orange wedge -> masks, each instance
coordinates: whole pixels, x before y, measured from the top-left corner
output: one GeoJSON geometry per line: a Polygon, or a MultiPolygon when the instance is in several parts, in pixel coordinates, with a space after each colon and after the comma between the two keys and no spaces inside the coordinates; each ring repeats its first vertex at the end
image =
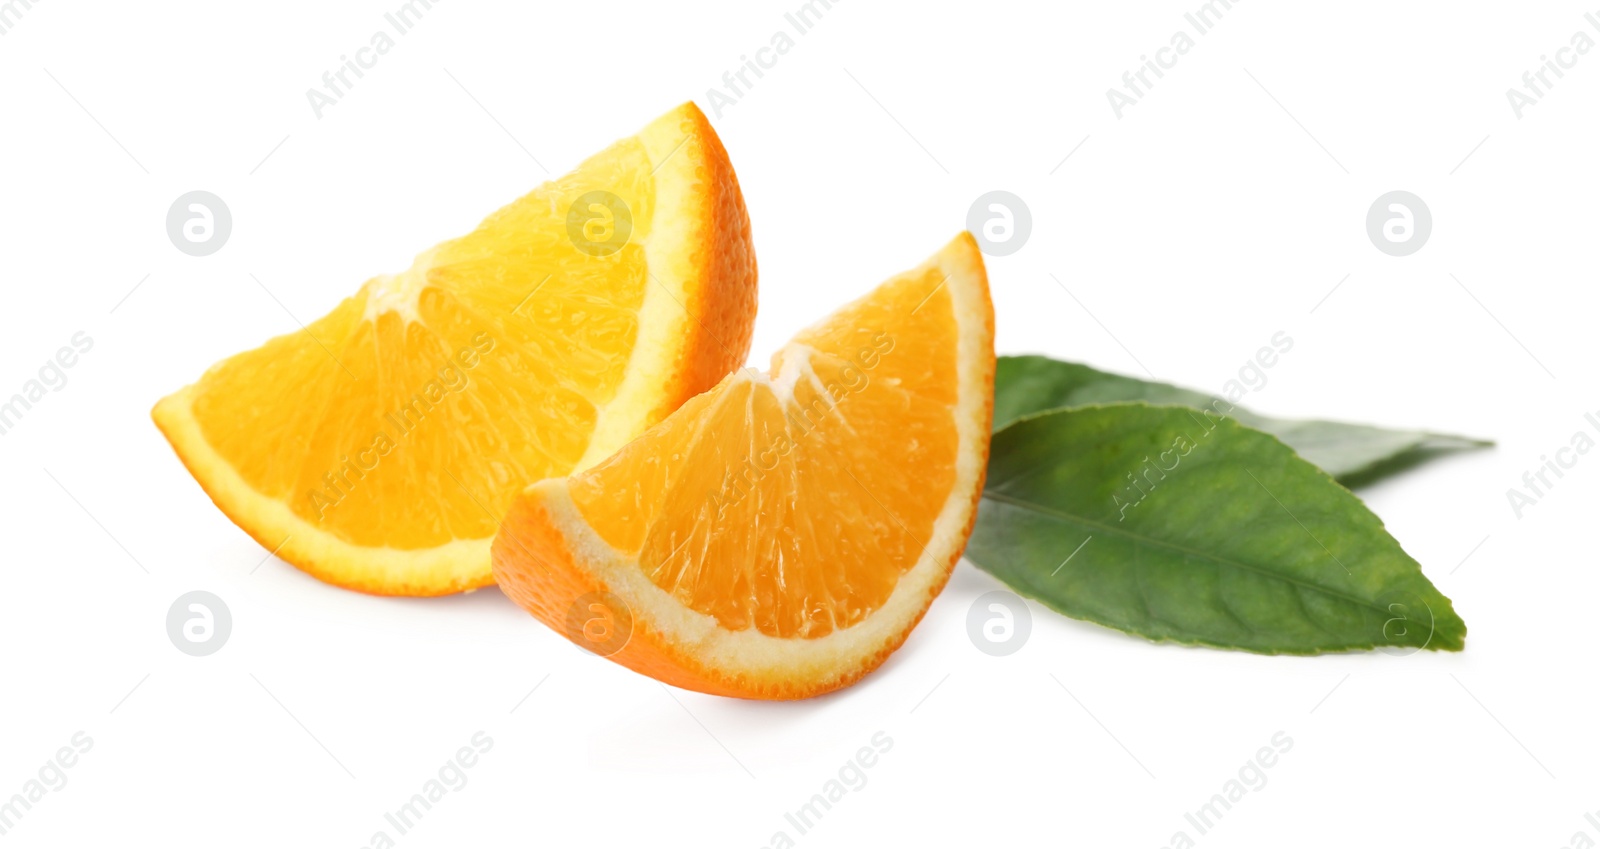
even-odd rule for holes
{"type": "Polygon", "coordinates": [[[490,585],[490,543],[513,496],[533,481],[571,473],[607,456],[745,362],[756,304],[756,267],[743,198],[722,144],[699,109],[687,103],[485,219],[474,232],[424,251],[404,273],[376,277],[311,325],[215,364],[198,382],[158,402],[152,416],[194,477],[224,514],[277,556],[330,583],[377,594],[438,595],[490,585]]]}
{"type": "Polygon", "coordinates": [[[983,262],[973,239],[964,233],[922,266],[895,277],[801,334],[774,355],[767,376],[746,370],[731,375],[606,460],[573,476],[538,482],[518,496],[493,546],[494,573],[507,595],[568,638],[625,666],[678,687],[729,696],[768,699],[806,698],[847,686],[882,663],[905,639],[945,584],[970,535],[988,456],[994,372],[993,314],[983,262]]]}

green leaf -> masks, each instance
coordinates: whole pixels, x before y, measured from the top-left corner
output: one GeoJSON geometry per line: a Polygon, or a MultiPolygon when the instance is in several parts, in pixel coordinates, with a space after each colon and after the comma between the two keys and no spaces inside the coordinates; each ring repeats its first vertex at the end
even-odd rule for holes
{"type": "Polygon", "coordinates": [[[1461,650],[1467,628],[1444,597],[1358,498],[1273,436],[1189,408],[1128,403],[1047,412],[1017,421],[994,435],[985,491],[966,557],[1016,590],[1064,614],[1156,640],[1234,648],[1270,654],[1306,654],[1367,648],[1461,650]]]}
{"type": "Polygon", "coordinates": [[[1361,485],[1415,465],[1440,454],[1492,445],[1489,441],[1418,431],[1401,431],[1356,424],[1317,420],[1282,420],[1255,414],[1218,397],[1162,383],[1103,372],[1084,365],[1037,356],[1005,356],[997,361],[994,423],[997,430],[1022,417],[1047,410],[1091,404],[1138,401],[1206,409],[1279,437],[1310,461],[1349,486],[1361,485]]]}

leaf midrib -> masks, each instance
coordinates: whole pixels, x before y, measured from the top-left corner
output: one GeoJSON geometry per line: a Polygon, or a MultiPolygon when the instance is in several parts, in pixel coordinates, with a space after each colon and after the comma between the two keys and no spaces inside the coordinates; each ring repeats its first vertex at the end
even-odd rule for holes
{"type": "Polygon", "coordinates": [[[1256,567],[1213,554],[1132,532],[1047,506],[986,490],[981,498],[1025,509],[1060,522],[1073,522],[1097,529],[1107,533],[1238,569],[1324,594],[1381,613],[1388,613],[1387,609],[1337,591],[1282,575],[1265,571],[1256,567]]]}

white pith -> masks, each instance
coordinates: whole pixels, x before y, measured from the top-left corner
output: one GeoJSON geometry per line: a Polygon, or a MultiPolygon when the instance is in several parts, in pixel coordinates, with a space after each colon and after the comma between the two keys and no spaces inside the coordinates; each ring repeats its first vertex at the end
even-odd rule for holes
{"type": "MultiPolygon", "coordinates": [[[[192,409],[201,384],[197,382],[161,400],[152,415],[172,441],[189,452],[182,459],[215,503],[261,545],[319,577],[341,584],[400,594],[454,592],[491,583],[490,548],[493,537],[457,539],[426,548],[405,549],[354,544],[297,515],[286,502],[257,492],[209,443],[192,409]]],[[[700,241],[700,145],[684,143],[684,112],[681,108],[652,123],[636,137],[644,146],[656,193],[652,231],[641,241],[651,278],[638,313],[638,335],[623,381],[611,401],[602,408],[579,470],[611,454],[642,430],[660,405],[662,379],[657,364],[675,362],[690,319],[679,304],[686,302],[686,289],[697,273],[692,260],[700,241]]],[[[362,290],[366,297],[363,320],[371,322],[390,312],[407,322],[423,323],[418,306],[436,248],[419,255],[407,271],[373,278],[362,290]]]]}
{"type": "MultiPolygon", "coordinates": [[[[663,642],[677,646],[719,674],[756,682],[772,680],[826,682],[849,674],[899,636],[925,610],[931,594],[942,585],[965,543],[986,453],[980,449],[988,436],[986,362],[992,358],[992,337],[987,320],[989,309],[981,269],[968,264],[966,255],[951,246],[932,260],[946,276],[958,325],[957,368],[960,384],[958,402],[953,409],[959,444],[954,483],[917,563],[902,575],[894,591],[880,607],[855,624],[815,638],[774,637],[753,629],[734,631],[722,627],[714,617],[690,609],[650,580],[633,557],[618,551],[593,531],[574,503],[565,480],[547,480],[529,487],[528,494],[541,501],[559,528],[576,561],[591,568],[595,577],[629,605],[636,624],[658,632],[663,642]]],[[[747,370],[736,379],[768,384],[781,401],[791,400],[798,380],[817,380],[810,363],[813,350],[791,342],[775,375],[759,375],[747,370]]]]}
{"type": "Polygon", "coordinates": [[[376,276],[363,287],[366,293],[363,320],[375,324],[383,313],[394,313],[407,323],[423,323],[419,306],[422,291],[429,285],[427,275],[433,264],[433,257],[438,252],[436,248],[417,256],[411,267],[406,272],[376,276]]]}
{"type": "Polygon", "coordinates": [[[677,122],[657,121],[638,135],[655,172],[655,209],[649,233],[638,240],[643,245],[649,279],[638,314],[638,331],[625,376],[610,404],[600,410],[590,442],[574,471],[581,471],[615,453],[649,424],[659,402],[661,376],[654,370],[645,370],[640,364],[671,362],[677,357],[689,330],[684,304],[688,303],[687,284],[698,273],[683,246],[698,244],[698,235],[694,231],[699,215],[675,213],[694,209],[701,190],[695,172],[699,150],[690,151],[677,122]]]}

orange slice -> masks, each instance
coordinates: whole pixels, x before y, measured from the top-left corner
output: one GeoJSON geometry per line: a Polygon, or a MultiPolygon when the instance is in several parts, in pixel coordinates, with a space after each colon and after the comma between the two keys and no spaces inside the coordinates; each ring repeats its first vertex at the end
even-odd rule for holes
{"type": "Polygon", "coordinates": [[[993,313],[982,259],[971,236],[963,234],[925,264],[892,279],[798,336],[773,356],[769,375],[746,370],[731,375],[606,460],[579,474],[535,483],[516,500],[494,544],[494,573],[507,595],[568,638],[639,672],[676,686],[720,695],[770,699],[806,698],[846,686],[875,668],[900,645],[945,584],[970,535],[987,461],[994,380],[993,313]]]}
{"type": "Polygon", "coordinates": [[[572,472],[603,458],[745,363],[756,306],[756,268],[744,202],[724,148],[699,108],[687,103],[485,219],[472,233],[425,250],[404,273],[377,277],[312,325],[215,364],[198,382],[158,402],[152,416],[188,469],[224,514],[269,550],[326,582],[377,594],[440,595],[491,584],[489,545],[512,497],[531,482],[572,472]]]}

